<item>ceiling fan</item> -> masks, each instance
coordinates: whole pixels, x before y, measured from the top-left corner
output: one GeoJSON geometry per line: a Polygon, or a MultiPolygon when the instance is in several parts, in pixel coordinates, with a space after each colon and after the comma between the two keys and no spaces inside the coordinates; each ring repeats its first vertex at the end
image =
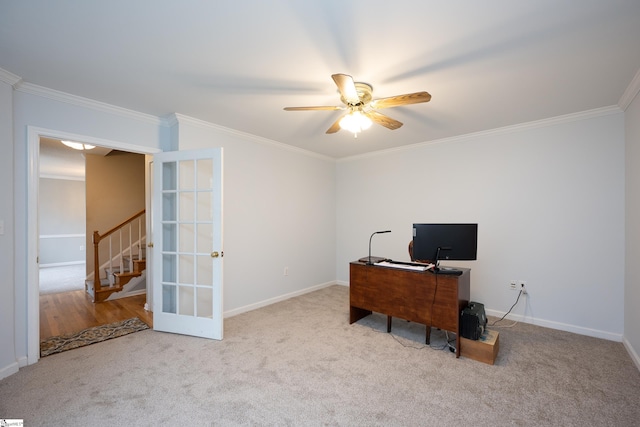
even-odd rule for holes
{"type": "Polygon", "coordinates": [[[347,110],[347,113],[337,119],[325,133],[329,134],[336,133],[342,128],[353,132],[356,137],[358,133],[370,127],[373,121],[391,130],[399,129],[403,123],[380,113],[376,110],[411,104],[427,102],[431,100],[431,95],[425,91],[377,99],[372,99],[372,86],[366,83],[355,82],[351,75],[341,74],[333,74],[332,78],[337,86],[340,93],[340,99],[345,106],[322,106],[300,107],[285,107],[284,110],[291,111],[336,110],[347,110]]]}

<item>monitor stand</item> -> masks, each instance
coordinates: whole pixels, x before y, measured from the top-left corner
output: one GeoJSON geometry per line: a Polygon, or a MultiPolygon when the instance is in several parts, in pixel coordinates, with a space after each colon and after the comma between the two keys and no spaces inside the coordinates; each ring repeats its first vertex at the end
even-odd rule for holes
{"type": "Polygon", "coordinates": [[[461,275],[462,271],[454,267],[437,267],[433,269],[436,274],[445,275],[461,275]]]}

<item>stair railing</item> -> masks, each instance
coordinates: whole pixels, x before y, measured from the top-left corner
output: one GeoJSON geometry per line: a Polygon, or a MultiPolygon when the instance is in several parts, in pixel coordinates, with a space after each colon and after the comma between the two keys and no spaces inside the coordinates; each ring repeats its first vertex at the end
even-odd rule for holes
{"type": "MultiPolygon", "coordinates": [[[[138,233],[138,245],[139,249],[142,241],[143,220],[142,216],[146,213],[144,209],[102,234],[97,231],[93,231],[94,259],[94,298],[102,287],[100,276],[100,262],[99,245],[101,241],[108,237],[109,246],[108,244],[109,255],[108,260],[109,267],[112,271],[114,258],[118,258],[120,272],[124,272],[124,257],[126,252],[129,251],[129,270],[133,271],[133,255],[132,248],[134,243],[132,240],[132,225],[137,219],[138,233]],[[113,240],[115,232],[118,232],[117,237],[118,255],[114,257],[113,250],[113,240]],[[129,240],[128,247],[123,248],[123,230],[128,230],[129,240]]],[[[141,259],[142,250],[138,249],[138,259],[141,259]]]]}

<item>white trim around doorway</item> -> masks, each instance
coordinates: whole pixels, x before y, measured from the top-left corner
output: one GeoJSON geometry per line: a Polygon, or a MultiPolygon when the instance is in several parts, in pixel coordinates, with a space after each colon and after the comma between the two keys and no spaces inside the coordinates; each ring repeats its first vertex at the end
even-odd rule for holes
{"type": "Polygon", "coordinates": [[[27,159],[28,163],[27,196],[27,289],[27,364],[34,364],[39,360],[40,354],[39,287],[38,248],[38,207],[40,138],[45,137],[83,142],[93,145],[125,151],[150,155],[161,152],[161,149],[152,147],[135,145],[119,141],[107,140],[90,136],[70,133],[62,131],[31,126],[27,126],[27,140],[28,148],[27,159]]]}

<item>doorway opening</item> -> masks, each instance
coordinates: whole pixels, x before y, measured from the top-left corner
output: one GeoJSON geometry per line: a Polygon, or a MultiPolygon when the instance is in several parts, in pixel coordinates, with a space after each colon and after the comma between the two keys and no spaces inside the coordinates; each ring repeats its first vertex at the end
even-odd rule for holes
{"type": "MultiPolygon", "coordinates": [[[[133,281],[127,284],[127,290],[105,297],[113,300],[118,297],[127,299],[116,304],[109,303],[99,308],[95,307],[87,291],[87,281],[92,282],[94,274],[91,239],[92,231],[110,218],[111,224],[119,222],[120,215],[128,215],[131,210],[145,210],[145,174],[144,155],[99,147],[83,150],[76,149],[57,139],[42,137],[40,143],[38,215],[39,225],[39,259],[40,335],[41,341],[51,337],[69,335],[91,327],[99,326],[139,316],[149,324],[150,316],[142,309],[146,302],[146,268],[133,281]],[[142,296],[132,300],[132,296],[142,296]]],[[[143,254],[146,249],[137,247],[136,254],[143,254]]],[[[83,149],[86,144],[75,144],[83,149]]],[[[110,273],[114,272],[117,267],[112,266],[110,273]]],[[[105,268],[105,278],[109,274],[105,268]]]]}
{"type": "MultiPolygon", "coordinates": [[[[109,150],[117,150],[128,153],[135,153],[145,155],[144,178],[144,205],[149,206],[148,180],[149,174],[147,169],[151,160],[151,155],[160,152],[161,150],[118,142],[71,134],[64,132],[32,127],[28,127],[28,162],[35,167],[29,168],[27,191],[27,226],[28,230],[27,247],[28,258],[27,269],[27,328],[28,364],[36,363],[40,355],[40,332],[41,326],[39,264],[39,243],[40,181],[41,141],[46,139],[79,141],[109,150]]],[[[50,305],[55,303],[59,306],[54,308],[53,320],[60,323],[60,328],[77,328],[70,319],[79,317],[69,311],[69,307],[73,307],[91,322],[111,323],[114,315],[124,315],[129,317],[140,317],[143,321],[152,320],[151,312],[146,312],[145,308],[151,307],[152,295],[152,287],[148,284],[144,293],[136,297],[139,301],[111,301],[96,305],[87,296],[83,286],[83,290],[48,295],[50,305]],[[59,295],[73,294],[75,298],[64,298],[59,295]]],[[[150,238],[150,228],[148,222],[145,227],[150,238]]],[[[79,251],[81,245],[76,245],[79,251]]]]}

